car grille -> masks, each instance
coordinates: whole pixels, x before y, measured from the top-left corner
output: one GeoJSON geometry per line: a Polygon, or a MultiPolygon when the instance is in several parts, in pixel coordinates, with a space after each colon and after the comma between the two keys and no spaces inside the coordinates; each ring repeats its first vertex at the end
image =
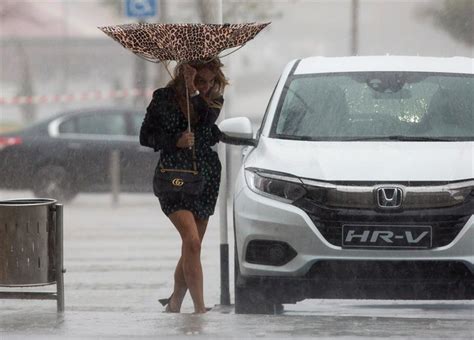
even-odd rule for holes
{"type": "MultiPolygon", "coordinates": [[[[432,233],[431,248],[443,247],[451,243],[456,237],[469,219],[474,213],[474,193],[469,193],[461,203],[454,205],[440,206],[436,204],[429,208],[412,208],[419,205],[415,204],[417,200],[408,208],[400,207],[396,209],[382,209],[374,204],[369,208],[364,205],[353,203],[357,201],[354,197],[344,206],[335,206],[323,197],[308,194],[292,203],[306,212],[325,239],[330,243],[336,246],[342,246],[343,225],[391,226],[411,226],[415,227],[430,226],[432,233]]],[[[426,196],[420,195],[418,200],[424,202],[426,196]]],[[[348,192],[357,192],[353,189],[348,192]]],[[[340,199],[339,195],[335,195],[340,199]]]]}
{"type": "Polygon", "coordinates": [[[392,219],[384,218],[371,219],[351,218],[346,215],[344,220],[324,219],[309,213],[310,218],[323,236],[328,242],[336,246],[341,246],[342,240],[342,226],[345,224],[368,224],[381,223],[394,225],[401,224],[405,225],[409,224],[422,226],[423,225],[430,225],[432,228],[432,248],[435,248],[445,246],[452,242],[466,223],[469,218],[469,216],[458,218],[441,220],[425,218],[421,221],[405,218],[401,220],[398,217],[395,224],[392,219]]]}

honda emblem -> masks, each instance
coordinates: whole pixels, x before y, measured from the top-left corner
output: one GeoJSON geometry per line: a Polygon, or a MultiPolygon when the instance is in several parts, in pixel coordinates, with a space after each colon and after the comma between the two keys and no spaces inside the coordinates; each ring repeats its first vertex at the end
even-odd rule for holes
{"type": "Polygon", "coordinates": [[[383,208],[398,208],[401,206],[403,198],[403,191],[401,187],[397,187],[380,187],[376,189],[376,194],[378,207],[383,208]]]}

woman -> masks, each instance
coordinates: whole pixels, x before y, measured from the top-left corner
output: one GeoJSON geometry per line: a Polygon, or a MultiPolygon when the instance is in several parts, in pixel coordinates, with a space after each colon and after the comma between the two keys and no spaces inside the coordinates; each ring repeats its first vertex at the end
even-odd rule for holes
{"type": "Polygon", "coordinates": [[[222,107],[224,87],[228,84],[221,69],[222,65],[218,58],[206,62],[192,62],[178,64],[174,72],[174,79],[164,88],[156,90],[148,107],[140,132],[140,144],[161,152],[160,161],[164,168],[185,169],[192,169],[192,154],[190,150],[194,146],[197,165],[197,169],[204,178],[204,188],[197,198],[162,194],[157,195],[162,209],[177,229],[182,239],[181,255],[174,274],[174,290],[170,298],[160,300],[168,312],[180,312],[181,305],[188,288],[194,304],[195,313],[206,313],[203,296],[203,277],[200,256],[201,244],[205,233],[209,218],[214,212],[219,189],[221,166],[217,153],[210,148],[219,141],[222,135],[215,123],[222,107]],[[188,132],[187,100],[189,100],[191,132],[188,132]]]}

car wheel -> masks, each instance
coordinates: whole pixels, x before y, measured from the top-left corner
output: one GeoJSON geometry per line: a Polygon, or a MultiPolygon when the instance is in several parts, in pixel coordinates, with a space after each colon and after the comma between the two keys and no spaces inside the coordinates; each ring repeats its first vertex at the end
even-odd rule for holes
{"type": "Polygon", "coordinates": [[[239,263],[236,248],[235,246],[234,257],[234,269],[235,273],[234,277],[235,283],[235,314],[281,314],[284,309],[282,304],[275,301],[275,297],[269,294],[265,286],[260,285],[258,283],[241,282],[240,275],[239,263]]]}
{"type": "Polygon", "coordinates": [[[67,202],[73,199],[77,194],[77,190],[75,189],[69,174],[62,166],[50,165],[41,168],[37,171],[34,178],[33,191],[36,197],[55,199],[60,202],[67,202]]]}

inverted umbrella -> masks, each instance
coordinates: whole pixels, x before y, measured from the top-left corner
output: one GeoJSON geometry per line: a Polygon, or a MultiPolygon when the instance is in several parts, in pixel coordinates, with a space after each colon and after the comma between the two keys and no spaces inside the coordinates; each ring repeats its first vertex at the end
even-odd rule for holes
{"type": "MultiPolygon", "coordinates": [[[[121,25],[98,27],[106,34],[137,55],[149,61],[158,63],[171,61],[184,62],[195,60],[200,60],[204,61],[216,57],[224,50],[235,47],[240,47],[253,38],[270,23],[218,24],[174,24],[152,23],[135,23],[121,25]]],[[[188,132],[191,130],[190,119],[189,98],[187,93],[188,132]]],[[[187,92],[189,88],[185,87],[187,92]]]]}
{"type": "Polygon", "coordinates": [[[257,34],[270,23],[218,24],[173,24],[151,23],[135,23],[112,26],[98,27],[105,33],[134,53],[152,62],[176,61],[206,60],[217,56],[223,51],[230,48],[242,46],[257,35],[257,34]]]}

